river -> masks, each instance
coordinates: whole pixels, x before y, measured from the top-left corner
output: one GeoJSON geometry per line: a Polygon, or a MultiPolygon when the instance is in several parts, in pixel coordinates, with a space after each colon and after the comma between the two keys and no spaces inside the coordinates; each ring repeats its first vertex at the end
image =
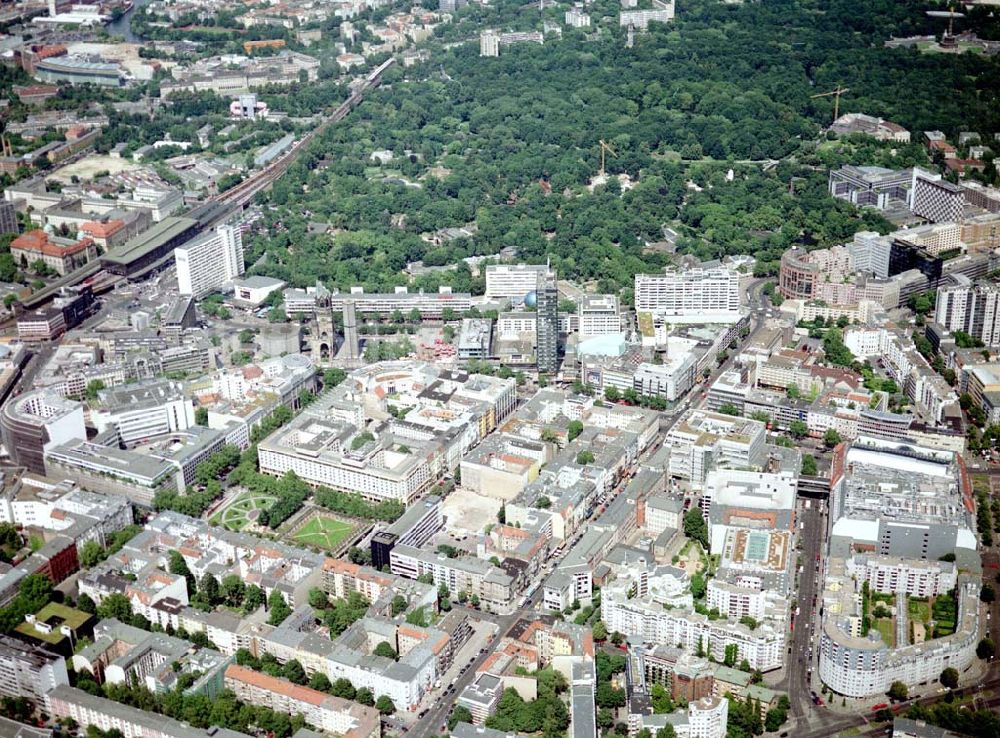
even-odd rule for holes
{"type": "Polygon", "coordinates": [[[142,39],[134,34],[131,29],[131,21],[132,17],[137,10],[148,4],[152,0],[133,0],[133,7],[118,19],[107,26],[107,30],[110,35],[121,36],[129,43],[141,43],[142,39]]]}

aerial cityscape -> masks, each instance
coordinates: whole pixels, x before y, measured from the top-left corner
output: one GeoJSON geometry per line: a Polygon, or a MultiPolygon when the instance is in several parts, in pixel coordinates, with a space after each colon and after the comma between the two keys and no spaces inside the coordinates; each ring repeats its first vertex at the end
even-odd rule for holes
{"type": "Polygon", "coordinates": [[[0,738],[1000,738],[1000,172],[1000,2],[986,0],[497,0],[5,0],[0,13],[0,738]]]}

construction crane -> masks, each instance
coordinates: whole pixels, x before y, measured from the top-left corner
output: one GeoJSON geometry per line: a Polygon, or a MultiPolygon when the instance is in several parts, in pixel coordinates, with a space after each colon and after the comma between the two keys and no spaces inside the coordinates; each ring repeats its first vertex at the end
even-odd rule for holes
{"type": "Polygon", "coordinates": [[[833,116],[834,122],[839,116],[839,104],[841,95],[842,95],[850,90],[850,88],[842,88],[839,84],[835,90],[810,96],[812,99],[830,96],[834,96],[835,100],[834,114],[833,116]]]}
{"type": "Polygon", "coordinates": [[[605,152],[609,153],[613,156],[617,156],[617,155],[613,148],[602,139],[599,141],[601,156],[601,164],[599,174],[601,177],[605,177],[605,152]]]}

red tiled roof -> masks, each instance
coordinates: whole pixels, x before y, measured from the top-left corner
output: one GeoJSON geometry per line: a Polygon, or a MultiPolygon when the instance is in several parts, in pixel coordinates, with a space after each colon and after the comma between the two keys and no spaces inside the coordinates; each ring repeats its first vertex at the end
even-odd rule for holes
{"type": "Polygon", "coordinates": [[[114,219],[105,222],[99,221],[90,221],[83,223],[80,227],[80,231],[96,238],[107,238],[121,231],[125,226],[124,220],[114,219]]]}
{"type": "Polygon", "coordinates": [[[69,255],[75,254],[85,250],[91,246],[93,242],[90,238],[85,238],[67,246],[61,246],[50,241],[48,235],[45,231],[36,229],[24,233],[12,241],[10,245],[11,250],[21,250],[60,258],[69,255]]]}

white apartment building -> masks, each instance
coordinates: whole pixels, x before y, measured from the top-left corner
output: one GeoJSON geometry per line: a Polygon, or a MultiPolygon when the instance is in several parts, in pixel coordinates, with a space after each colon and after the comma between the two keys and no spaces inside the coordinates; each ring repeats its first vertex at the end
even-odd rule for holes
{"type": "Polygon", "coordinates": [[[618,298],[614,295],[600,295],[598,296],[585,296],[578,305],[579,328],[579,337],[581,341],[598,336],[620,333],[622,326],[618,298]]]}
{"type": "Polygon", "coordinates": [[[566,11],[564,18],[567,25],[574,28],[589,28],[591,25],[591,17],[583,9],[582,4],[576,4],[570,10],[566,11]]]}
{"type": "Polygon", "coordinates": [[[539,280],[547,274],[550,269],[545,265],[517,264],[492,264],[485,267],[486,285],[485,296],[490,299],[510,299],[520,302],[530,292],[536,290],[539,280]]]}
{"type": "Polygon", "coordinates": [[[410,579],[417,579],[426,573],[433,576],[435,585],[446,585],[451,592],[475,594],[488,611],[503,614],[511,612],[513,608],[514,584],[512,578],[497,566],[477,558],[463,557],[451,559],[446,556],[404,544],[395,546],[390,553],[390,570],[392,574],[410,579]]]}
{"type": "Polygon", "coordinates": [[[702,267],[683,270],[669,269],[662,275],[650,275],[636,274],[634,288],[635,306],[636,312],[648,312],[675,324],[729,323],[738,321],[740,316],[739,271],[721,266],[702,267]]]}
{"type": "Polygon", "coordinates": [[[883,694],[894,681],[915,684],[937,680],[944,668],[953,667],[962,672],[974,661],[979,635],[979,582],[967,579],[958,585],[958,608],[955,634],[901,647],[891,648],[875,633],[862,638],[855,626],[858,619],[831,611],[828,604],[823,619],[819,644],[819,673],[822,681],[837,693],[851,697],[868,697],[883,694]]]}
{"type": "Polygon", "coordinates": [[[61,685],[69,685],[68,676],[64,658],[44,649],[7,636],[0,636],[0,696],[14,698],[24,697],[40,706],[45,705],[45,693],[61,685]]]}
{"type": "Polygon", "coordinates": [[[690,738],[725,738],[727,732],[728,716],[728,699],[723,697],[709,696],[690,703],[688,711],[688,726],[690,738]]]}
{"type": "Polygon", "coordinates": [[[673,20],[675,11],[674,0],[652,0],[652,9],[630,10],[621,10],[619,19],[621,28],[633,27],[640,30],[646,30],[650,22],[668,23],[673,20]]]}
{"type": "Polygon", "coordinates": [[[656,537],[668,529],[678,530],[682,529],[683,509],[683,498],[677,497],[653,496],[645,499],[644,516],[644,521],[643,529],[656,537]]]}
{"type": "MultiPolygon", "coordinates": [[[[638,366],[632,378],[632,386],[642,396],[660,396],[672,402],[686,394],[693,386],[697,375],[698,363],[696,355],[691,351],[682,349],[672,353],[669,349],[662,364],[643,363],[638,366]]],[[[672,338],[669,343],[675,345],[687,340],[680,338],[672,338]]]]}
{"type": "Polygon", "coordinates": [[[734,582],[721,581],[717,578],[710,579],[707,590],[707,605],[709,609],[717,608],[721,615],[734,620],[738,620],[743,617],[751,617],[757,620],[761,620],[765,617],[766,596],[763,586],[763,582],[759,577],[739,575],[734,582]]]}
{"type": "Polygon", "coordinates": [[[126,498],[115,495],[97,494],[83,490],[68,482],[54,483],[41,477],[23,477],[12,485],[8,494],[0,497],[0,522],[13,523],[17,525],[37,527],[60,532],[69,531],[80,549],[86,541],[93,540],[104,547],[111,535],[131,524],[134,518],[132,505],[126,498]]]}
{"type": "Polygon", "coordinates": [[[935,422],[941,422],[945,409],[957,403],[958,398],[952,387],[934,371],[923,356],[919,354],[908,337],[884,328],[850,328],[844,332],[844,344],[856,357],[864,359],[875,358],[911,400],[935,422]]]}
{"type": "Polygon", "coordinates": [[[854,269],[861,272],[869,272],[882,279],[888,278],[891,239],[874,232],[862,231],[855,234],[852,241],[847,244],[847,248],[850,254],[854,269]]]}
{"type": "Polygon", "coordinates": [[[499,57],[499,52],[500,38],[496,31],[492,29],[488,29],[481,32],[480,39],[480,57],[499,57]]]}
{"type": "Polygon", "coordinates": [[[727,620],[710,620],[707,616],[683,609],[666,610],[662,604],[649,598],[619,596],[605,588],[602,592],[601,615],[610,632],[617,631],[628,637],[637,637],[648,643],[677,644],[690,653],[697,653],[699,646],[718,661],[724,661],[726,646],[737,645],[737,661],[747,659],[752,669],[767,671],[780,668],[785,654],[786,634],[766,621],[752,631],[745,625],[727,620]]]}
{"type": "Polygon", "coordinates": [[[845,561],[846,573],[853,575],[859,583],[868,582],[873,592],[895,594],[901,592],[911,596],[922,597],[934,597],[947,592],[954,588],[957,582],[957,568],[954,562],[931,561],[920,559],[910,559],[874,554],[856,554],[845,561]]]}
{"type": "Polygon", "coordinates": [[[961,284],[938,289],[935,311],[935,321],[951,332],[962,331],[990,346],[1000,345],[1000,288],[992,283],[982,283],[973,285],[969,280],[961,277],[961,284]]]}
{"type": "Polygon", "coordinates": [[[175,249],[175,260],[180,294],[200,298],[243,274],[245,270],[242,237],[240,226],[220,225],[214,231],[203,234],[175,249]]]}

